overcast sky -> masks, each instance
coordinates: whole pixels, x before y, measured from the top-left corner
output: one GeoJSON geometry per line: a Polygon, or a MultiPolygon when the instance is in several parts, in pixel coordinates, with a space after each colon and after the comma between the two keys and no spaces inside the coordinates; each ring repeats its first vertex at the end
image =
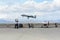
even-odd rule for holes
{"type": "Polygon", "coordinates": [[[17,18],[18,18],[20,22],[27,22],[29,20],[25,17],[21,17],[22,14],[32,15],[36,15],[38,17],[36,19],[30,18],[29,21],[36,22],[38,22],[42,20],[44,21],[49,20],[60,20],[60,0],[0,0],[0,19],[1,19],[9,21],[13,21],[17,18]]]}

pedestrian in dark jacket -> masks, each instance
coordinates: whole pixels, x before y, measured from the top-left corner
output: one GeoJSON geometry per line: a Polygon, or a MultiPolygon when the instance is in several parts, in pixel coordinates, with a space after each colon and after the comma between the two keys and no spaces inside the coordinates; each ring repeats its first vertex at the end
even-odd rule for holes
{"type": "Polygon", "coordinates": [[[15,23],[15,28],[19,29],[18,28],[18,19],[15,19],[16,25],[15,23]]]}
{"type": "Polygon", "coordinates": [[[56,29],[58,27],[56,22],[55,25],[56,29]]]}

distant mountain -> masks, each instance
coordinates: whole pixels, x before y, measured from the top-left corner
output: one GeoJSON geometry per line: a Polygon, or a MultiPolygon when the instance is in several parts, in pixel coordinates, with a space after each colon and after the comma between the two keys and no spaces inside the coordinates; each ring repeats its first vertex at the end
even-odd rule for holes
{"type": "MultiPolygon", "coordinates": [[[[21,20],[20,19],[19,23],[30,23],[28,22],[33,23],[37,23],[46,22],[50,21],[48,22],[55,22],[53,23],[57,22],[55,23],[60,23],[60,20],[42,20],[36,21],[38,20],[33,21],[32,19],[31,21],[23,20],[25,21],[21,20]]],[[[16,23],[14,21],[4,20],[5,19],[0,19],[0,23],[16,23]]]]}
{"type": "Polygon", "coordinates": [[[0,23],[10,23],[12,21],[8,21],[6,20],[0,19],[0,23]]]}

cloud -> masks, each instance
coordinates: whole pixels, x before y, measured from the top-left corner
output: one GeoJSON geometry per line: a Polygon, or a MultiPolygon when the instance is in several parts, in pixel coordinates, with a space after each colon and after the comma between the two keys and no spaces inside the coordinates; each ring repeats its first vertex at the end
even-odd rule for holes
{"type": "Polygon", "coordinates": [[[15,18],[24,19],[21,17],[21,14],[28,14],[28,15],[37,15],[38,18],[40,18],[42,20],[44,17],[45,19],[50,19],[51,18],[52,19],[56,18],[56,19],[59,19],[59,18],[57,18],[57,17],[60,17],[60,16],[58,16],[60,12],[57,14],[58,11],[60,11],[60,0],[54,0],[50,2],[46,0],[45,1],[38,3],[33,0],[27,0],[27,1],[25,1],[24,3],[21,4],[18,2],[18,3],[15,3],[10,5],[9,4],[6,4],[6,5],[0,5],[0,14],[1,14],[1,18],[8,19],[8,20],[14,20],[15,18]],[[53,17],[53,16],[57,16],[57,17],[53,17]],[[49,15],[47,16],[47,15],[49,15]],[[57,14],[57,15],[56,14],[57,14]],[[5,16],[4,16],[5,15],[5,16]],[[49,17],[48,17],[49,16],[49,17]],[[40,17],[41,17],[41,18],[40,17]],[[46,18],[47,17],[47,18],[46,18]]]}
{"type": "Polygon", "coordinates": [[[4,19],[7,18],[7,14],[0,14],[0,19],[4,19]]]}

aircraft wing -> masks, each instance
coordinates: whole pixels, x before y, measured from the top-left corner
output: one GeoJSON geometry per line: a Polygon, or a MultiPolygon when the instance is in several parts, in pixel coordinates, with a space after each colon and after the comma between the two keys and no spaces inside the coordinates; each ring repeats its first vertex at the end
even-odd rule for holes
{"type": "Polygon", "coordinates": [[[31,15],[21,15],[21,16],[29,18],[27,19],[32,18],[36,18],[36,16],[31,16],[33,15],[29,16],[31,15]]]}

